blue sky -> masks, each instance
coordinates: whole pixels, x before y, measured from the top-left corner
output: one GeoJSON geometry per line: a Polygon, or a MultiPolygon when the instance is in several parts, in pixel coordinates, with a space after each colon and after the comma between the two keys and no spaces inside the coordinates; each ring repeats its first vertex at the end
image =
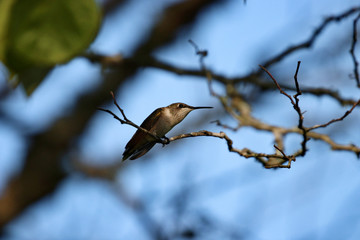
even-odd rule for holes
{"type": "MultiPolygon", "coordinates": [[[[218,221],[219,225],[242,230],[248,239],[360,239],[359,189],[360,185],[359,161],[354,154],[343,152],[331,152],[328,145],[313,140],[309,142],[309,151],[305,158],[300,158],[293,164],[291,169],[267,170],[254,160],[242,158],[228,151],[224,140],[204,137],[180,140],[165,147],[156,146],[144,157],[136,161],[128,161],[117,175],[116,184],[121,185],[130,196],[146,203],[148,213],[159,223],[170,221],[174,216],[169,202],[172,196],[186,186],[191,188],[191,201],[188,206],[188,212],[204,212],[218,221]]],[[[248,0],[245,6],[242,1],[233,1],[222,7],[217,7],[202,15],[194,29],[182,32],[183,36],[174,44],[156,52],[156,57],[178,66],[195,68],[199,67],[198,59],[187,40],[192,39],[203,49],[208,49],[209,55],[205,61],[207,66],[216,72],[229,76],[241,76],[258,69],[258,65],[288,46],[305,40],[327,15],[341,13],[358,2],[348,0],[294,1],[286,0],[270,1],[248,0]]],[[[115,187],[105,181],[87,178],[74,172],[65,180],[54,194],[36,203],[8,227],[11,239],[151,239],[138,222],[136,215],[119,197],[115,187]]],[[[114,89],[118,101],[130,119],[139,124],[156,108],[180,101],[196,106],[208,105],[215,107],[213,116],[204,110],[194,111],[167,136],[204,129],[217,132],[224,130],[209,122],[220,117],[222,121],[234,126],[237,122],[224,116],[219,102],[208,93],[206,79],[176,75],[156,69],[144,69],[131,79],[119,90],[114,89]]],[[[70,112],[78,95],[96,88],[100,83],[100,69],[83,59],[75,59],[67,64],[57,67],[31,97],[27,98],[20,87],[2,105],[8,114],[22,123],[29,132],[44,129],[58,117],[70,112]]],[[[335,59],[321,60],[320,55],[330,56],[339,41],[351,27],[351,21],[345,21],[338,25],[332,25],[319,39],[311,50],[301,50],[273,69],[278,76],[291,82],[298,60],[302,61],[299,77],[300,86],[323,86],[338,89],[343,96],[358,98],[360,92],[348,76],[352,70],[351,60],[347,50],[335,59]]],[[[137,0],[105,19],[101,30],[91,49],[101,53],[130,55],[162,8],[160,4],[152,4],[144,0],[137,0]]],[[[121,125],[109,115],[99,112],[92,120],[90,126],[76,148],[87,163],[101,165],[112,164],[120,159],[126,143],[135,131],[133,127],[121,125]]],[[[23,133],[5,122],[0,122],[0,147],[0,190],[4,187],[7,179],[17,171],[22,162],[27,143],[23,133]]],[[[297,118],[287,98],[278,93],[260,97],[253,109],[255,116],[269,123],[288,126],[297,125],[297,118]]],[[[303,96],[300,101],[301,107],[306,110],[305,124],[322,123],[341,115],[347,110],[332,100],[324,97],[303,96]]],[[[273,149],[273,138],[268,134],[244,128],[235,133],[227,132],[238,148],[247,147],[257,151],[271,153],[273,149]]],[[[339,142],[347,144],[350,140],[360,146],[360,132],[346,125],[357,123],[360,113],[357,109],[344,121],[322,131],[327,132],[339,142]]],[[[291,135],[286,142],[288,152],[298,149],[301,138],[291,135]]],[[[221,86],[216,85],[218,92],[224,91],[221,86]]],[[[105,107],[116,110],[111,104],[105,107]]]]}

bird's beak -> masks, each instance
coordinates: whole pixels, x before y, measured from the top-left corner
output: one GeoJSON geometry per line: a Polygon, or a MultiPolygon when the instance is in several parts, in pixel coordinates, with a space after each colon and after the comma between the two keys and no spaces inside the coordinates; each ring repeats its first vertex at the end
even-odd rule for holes
{"type": "Polygon", "coordinates": [[[202,106],[200,107],[189,107],[193,110],[198,109],[207,109],[212,108],[214,107],[202,106]]]}

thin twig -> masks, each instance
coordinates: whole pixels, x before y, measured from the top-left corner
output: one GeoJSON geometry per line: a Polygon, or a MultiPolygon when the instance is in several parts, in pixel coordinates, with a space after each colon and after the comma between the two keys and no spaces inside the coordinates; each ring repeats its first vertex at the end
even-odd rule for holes
{"type": "Polygon", "coordinates": [[[115,114],[111,111],[107,109],[105,109],[98,107],[97,109],[108,113],[112,115],[113,117],[119,121],[120,121],[121,124],[126,124],[126,121],[125,121],[121,119],[115,114]]]}
{"type": "Polygon", "coordinates": [[[295,159],[293,156],[290,156],[290,157],[286,155],[282,149],[275,145],[273,145],[275,149],[276,148],[279,152],[280,151],[284,158],[288,160],[288,164],[286,165],[281,164],[277,165],[272,165],[271,168],[277,167],[282,168],[289,168],[290,170],[291,166],[291,162],[296,160],[295,159]]]}
{"type": "Polygon", "coordinates": [[[213,90],[212,85],[212,81],[213,77],[211,71],[208,71],[206,67],[204,62],[204,58],[208,55],[208,51],[206,50],[200,50],[198,46],[195,42],[190,39],[189,38],[189,43],[195,48],[196,54],[200,56],[199,61],[201,68],[202,71],[205,75],[207,79],[208,84],[208,88],[211,95],[216,97],[219,98],[220,96],[213,90]]]}
{"type": "Polygon", "coordinates": [[[294,75],[294,79],[297,93],[294,95],[293,96],[295,100],[295,103],[294,108],[298,114],[299,121],[298,124],[298,128],[302,130],[302,132],[303,140],[301,144],[302,148],[302,152],[301,156],[304,156],[307,150],[306,147],[306,143],[308,140],[307,136],[307,132],[303,124],[304,117],[299,105],[299,101],[298,96],[300,96],[302,93],[300,89],[297,77],[299,70],[301,62],[302,61],[298,61],[297,67],[294,75]]]}
{"type": "Polygon", "coordinates": [[[358,87],[360,87],[360,80],[359,76],[358,67],[359,64],[355,55],[355,46],[357,42],[357,24],[360,18],[360,12],[357,17],[354,19],[353,24],[353,35],[352,42],[350,50],[350,52],[354,65],[354,77],[356,81],[358,87]]]}
{"type": "Polygon", "coordinates": [[[215,123],[216,125],[221,127],[225,129],[229,129],[235,132],[240,128],[238,127],[232,127],[227,125],[220,122],[220,120],[215,120],[210,122],[211,123],[215,123]]]}
{"type": "Polygon", "coordinates": [[[291,102],[294,107],[295,105],[295,103],[291,96],[284,91],[282,89],[275,78],[272,75],[264,66],[260,65],[259,64],[260,68],[261,68],[266,72],[273,81],[280,92],[282,94],[289,98],[289,99],[291,102]]]}
{"type": "Polygon", "coordinates": [[[125,120],[126,121],[131,122],[126,116],[122,108],[121,109],[117,102],[114,94],[113,91],[110,91],[110,93],[113,99],[114,104],[118,109],[121,113],[125,120]]]}
{"type": "Polygon", "coordinates": [[[202,59],[208,55],[208,51],[206,50],[200,50],[198,46],[193,40],[189,39],[188,42],[195,48],[196,54],[200,56],[201,60],[201,62],[204,60],[202,59]]]}
{"type": "Polygon", "coordinates": [[[356,106],[360,104],[360,99],[350,108],[352,109],[347,110],[343,116],[339,118],[333,119],[328,122],[324,124],[314,125],[313,127],[307,128],[307,131],[311,131],[318,128],[322,128],[326,127],[335,122],[341,121],[346,117],[353,111],[356,106]]]}

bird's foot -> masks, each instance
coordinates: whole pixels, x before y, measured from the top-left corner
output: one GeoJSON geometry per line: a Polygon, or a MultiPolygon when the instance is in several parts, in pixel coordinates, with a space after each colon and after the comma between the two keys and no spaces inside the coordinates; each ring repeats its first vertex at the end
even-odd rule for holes
{"type": "Polygon", "coordinates": [[[165,136],[163,137],[162,138],[163,142],[162,140],[163,147],[168,144],[170,143],[170,139],[165,136]]]}

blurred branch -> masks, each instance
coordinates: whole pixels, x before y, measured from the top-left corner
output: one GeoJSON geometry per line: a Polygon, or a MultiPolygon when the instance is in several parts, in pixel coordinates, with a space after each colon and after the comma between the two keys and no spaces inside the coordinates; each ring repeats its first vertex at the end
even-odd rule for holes
{"type": "MultiPolygon", "coordinates": [[[[225,77],[224,75],[218,74],[208,69],[206,74],[203,70],[180,68],[164,62],[154,58],[148,58],[144,61],[138,63],[136,59],[131,60],[136,64],[141,64],[145,67],[151,67],[174,73],[178,75],[186,75],[200,77],[207,77],[207,74],[211,74],[212,78],[218,82],[226,85],[230,84],[235,85],[235,84],[244,83],[253,85],[258,87],[262,90],[273,90],[277,88],[270,82],[265,82],[262,77],[256,75],[251,73],[245,76],[241,77],[225,77]]],[[[326,96],[330,97],[339,102],[342,106],[348,105],[352,105],[357,101],[350,98],[346,98],[340,95],[339,92],[331,89],[323,88],[314,88],[308,87],[302,89],[302,93],[311,94],[315,96],[326,96]]],[[[292,86],[281,84],[282,89],[288,90],[296,92],[296,88],[292,86]]]]}
{"type": "MultiPolygon", "coordinates": [[[[215,73],[208,69],[205,73],[203,70],[183,68],[177,67],[168,63],[166,63],[152,57],[144,57],[140,59],[136,58],[122,58],[118,56],[120,55],[109,56],[98,54],[92,52],[82,55],[86,58],[92,62],[96,63],[100,63],[104,68],[117,68],[123,61],[129,62],[140,67],[150,67],[166,71],[171,72],[178,75],[184,75],[200,77],[206,77],[210,74],[213,80],[214,80],[225,85],[231,84],[233,85],[237,84],[242,83],[250,84],[258,87],[262,90],[273,90],[277,88],[271,82],[266,82],[259,76],[252,74],[242,77],[226,77],[223,75],[215,73]]],[[[311,94],[315,96],[327,96],[332,98],[344,106],[347,105],[352,105],[357,101],[350,98],[346,98],[342,96],[336,91],[331,89],[323,88],[311,88],[309,87],[302,89],[302,93],[311,94]]],[[[282,89],[293,91],[296,91],[296,88],[285,84],[281,84],[282,89]]]]}
{"type": "Polygon", "coordinates": [[[239,129],[239,125],[238,127],[232,127],[227,125],[220,122],[220,120],[216,120],[209,122],[211,123],[215,123],[216,125],[221,127],[225,129],[229,129],[235,132],[239,129]]]}
{"type": "Polygon", "coordinates": [[[195,22],[200,12],[209,6],[218,3],[225,4],[229,1],[211,0],[186,0],[184,1],[178,2],[166,8],[158,22],[154,26],[151,30],[151,33],[149,37],[136,51],[134,55],[139,57],[146,57],[151,56],[151,52],[156,49],[165,45],[174,40],[177,30],[195,22]]]}

